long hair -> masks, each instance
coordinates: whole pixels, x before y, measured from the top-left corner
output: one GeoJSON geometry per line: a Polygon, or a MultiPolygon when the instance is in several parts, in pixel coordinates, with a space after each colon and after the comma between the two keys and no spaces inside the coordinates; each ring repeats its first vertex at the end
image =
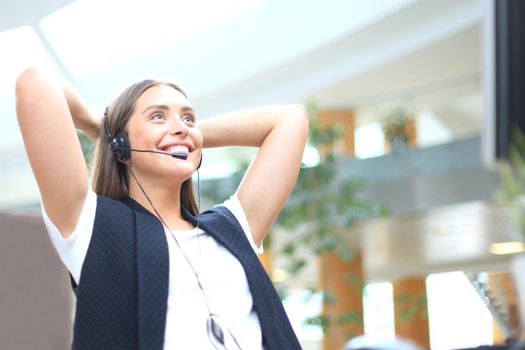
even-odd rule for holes
{"type": "MultiPolygon", "coordinates": [[[[101,126],[99,136],[97,140],[92,170],[92,182],[94,190],[98,195],[105,196],[113,199],[120,200],[129,195],[129,174],[126,164],[118,160],[106,139],[103,126],[101,126]]],[[[147,79],[138,82],[128,87],[112,102],[107,111],[107,119],[111,133],[113,136],[122,131],[126,132],[128,122],[134,112],[136,102],[143,93],[151,87],[162,84],[173,88],[187,97],[184,91],[177,85],[173,83],[147,79]]],[[[199,210],[196,202],[191,178],[182,183],[180,198],[181,205],[190,211],[193,215],[197,215],[199,210]]]]}

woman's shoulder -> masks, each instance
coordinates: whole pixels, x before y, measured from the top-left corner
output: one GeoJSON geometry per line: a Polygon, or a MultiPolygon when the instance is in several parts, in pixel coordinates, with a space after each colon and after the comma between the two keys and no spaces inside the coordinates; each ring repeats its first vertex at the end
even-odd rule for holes
{"type": "Polygon", "coordinates": [[[127,202],[127,198],[117,199],[104,196],[94,193],[96,200],[95,227],[105,226],[109,226],[114,229],[118,229],[119,225],[122,226],[126,224],[134,222],[134,208],[127,202]]]}
{"type": "Polygon", "coordinates": [[[96,199],[97,205],[97,214],[105,214],[114,215],[120,213],[131,214],[134,208],[130,203],[130,197],[117,198],[113,198],[105,196],[98,194],[91,190],[96,199]]]}
{"type": "Polygon", "coordinates": [[[245,212],[241,203],[236,193],[235,193],[222,203],[212,208],[212,212],[214,212],[228,221],[238,229],[242,231],[246,237],[250,245],[257,254],[262,254],[263,250],[262,245],[257,246],[254,240],[245,212]]]}

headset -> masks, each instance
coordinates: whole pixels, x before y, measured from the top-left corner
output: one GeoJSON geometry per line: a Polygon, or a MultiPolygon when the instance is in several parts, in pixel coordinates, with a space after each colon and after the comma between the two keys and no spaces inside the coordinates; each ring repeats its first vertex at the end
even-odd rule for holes
{"type": "MultiPolygon", "coordinates": [[[[118,132],[113,138],[109,124],[108,117],[108,110],[107,106],[104,115],[104,121],[103,119],[105,137],[110,146],[111,150],[115,153],[118,159],[124,162],[130,161],[131,155],[131,151],[139,152],[156,153],[170,156],[174,158],[185,160],[187,159],[187,153],[171,153],[159,151],[147,150],[132,149],[130,146],[129,138],[126,132],[122,131],[118,132]]],[[[199,170],[202,160],[202,154],[201,159],[197,168],[199,170]]]]}

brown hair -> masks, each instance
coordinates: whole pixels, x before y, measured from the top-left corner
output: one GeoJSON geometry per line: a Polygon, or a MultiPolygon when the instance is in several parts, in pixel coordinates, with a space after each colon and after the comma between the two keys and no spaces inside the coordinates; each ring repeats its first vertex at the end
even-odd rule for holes
{"type": "MultiPolygon", "coordinates": [[[[106,139],[103,125],[101,125],[99,136],[97,140],[92,171],[92,182],[94,190],[98,195],[120,200],[129,195],[129,174],[126,164],[118,160],[106,139]]],[[[148,79],[137,82],[125,89],[111,104],[107,110],[107,120],[110,129],[113,136],[122,131],[126,131],[127,124],[134,112],[136,102],[143,93],[151,87],[162,84],[173,88],[187,97],[184,91],[177,85],[173,83],[148,79]]],[[[194,215],[198,215],[198,207],[195,199],[191,177],[182,184],[180,197],[181,205],[187,209],[194,215]]]]}

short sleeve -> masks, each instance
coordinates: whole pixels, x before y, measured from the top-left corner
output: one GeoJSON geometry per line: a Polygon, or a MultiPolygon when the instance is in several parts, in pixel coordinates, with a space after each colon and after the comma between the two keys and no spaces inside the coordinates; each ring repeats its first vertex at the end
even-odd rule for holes
{"type": "Polygon", "coordinates": [[[58,229],[48,216],[43,205],[41,205],[44,222],[51,240],[60,258],[73,277],[77,284],[79,283],[82,264],[85,259],[91,238],[95,219],[97,200],[97,196],[89,186],[77,224],[71,235],[65,240],[58,229]]]}
{"type": "Polygon", "coordinates": [[[240,224],[247,238],[255,253],[259,255],[263,253],[263,247],[262,243],[259,247],[255,244],[243,207],[236,193],[235,193],[222,204],[235,216],[237,220],[240,224]]]}

